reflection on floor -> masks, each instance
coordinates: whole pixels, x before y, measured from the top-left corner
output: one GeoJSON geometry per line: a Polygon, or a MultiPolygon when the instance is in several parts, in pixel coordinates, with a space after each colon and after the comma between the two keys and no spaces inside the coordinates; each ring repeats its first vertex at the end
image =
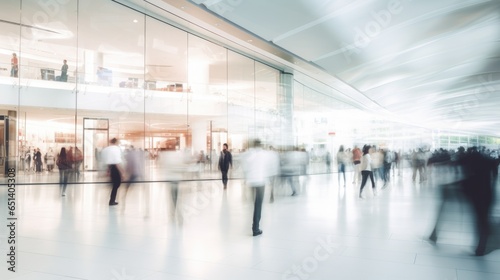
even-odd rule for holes
{"type": "MultiPolygon", "coordinates": [[[[500,279],[500,249],[480,258],[472,256],[474,247],[473,222],[466,207],[449,207],[436,247],[426,241],[435,220],[439,198],[436,187],[431,180],[413,184],[409,170],[402,175],[393,177],[390,185],[374,196],[370,188],[365,189],[365,199],[358,199],[358,187],[351,184],[351,174],[348,174],[347,187],[338,186],[337,174],[315,175],[300,179],[304,185],[298,196],[291,197],[289,187],[277,187],[274,203],[270,202],[267,188],[262,221],[263,235],[256,237],[251,236],[251,222],[252,210],[251,195],[239,180],[232,180],[226,192],[219,181],[181,183],[177,209],[173,210],[169,184],[161,183],[132,185],[125,195],[125,187],[121,188],[118,206],[108,207],[110,187],[104,184],[69,185],[66,197],[61,197],[59,187],[53,184],[24,186],[17,186],[18,204],[16,270],[15,274],[8,271],[6,260],[0,263],[0,279],[44,280],[75,279],[105,280],[202,279],[261,279],[382,279],[387,280],[420,279],[500,279]]],[[[7,260],[7,187],[1,186],[0,219],[5,225],[0,228],[1,253],[7,260]]],[[[499,212],[496,207],[493,212],[498,216],[499,212]]]]}

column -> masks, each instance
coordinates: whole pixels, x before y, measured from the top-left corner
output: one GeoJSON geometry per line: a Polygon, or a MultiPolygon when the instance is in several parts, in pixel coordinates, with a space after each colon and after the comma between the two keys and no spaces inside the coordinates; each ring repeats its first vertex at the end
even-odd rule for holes
{"type": "Polygon", "coordinates": [[[282,73],[280,79],[281,79],[280,83],[281,87],[278,96],[278,110],[281,117],[281,125],[280,129],[281,141],[281,146],[284,147],[294,146],[294,131],[293,118],[294,90],[293,86],[294,82],[293,74],[289,73],[282,73]]]}

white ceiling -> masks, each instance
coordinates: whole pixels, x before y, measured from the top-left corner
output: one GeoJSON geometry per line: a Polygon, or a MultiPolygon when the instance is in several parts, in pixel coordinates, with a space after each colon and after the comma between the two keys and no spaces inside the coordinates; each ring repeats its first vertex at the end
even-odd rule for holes
{"type": "MultiPolygon", "coordinates": [[[[357,0],[254,0],[250,1],[236,0],[193,0],[189,2],[253,34],[272,45],[276,46],[322,69],[332,77],[338,78],[349,86],[341,90],[343,94],[362,104],[369,100],[380,113],[398,120],[436,129],[462,131],[499,136],[500,118],[500,45],[500,1],[496,0],[357,0]]],[[[186,1],[162,1],[173,2],[190,4],[186,1]]],[[[333,88],[340,89],[336,83],[333,88]]]]}
{"type": "MultiPolygon", "coordinates": [[[[111,15],[97,12],[116,7],[116,2],[132,3],[155,13],[169,22],[190,30],[195,34],[210,38],[216,37],[213,41],[237,49],[289,71],[293,72],[299,82],[347,104],[400,121],[425,127],[460,131],[499,136],[500,112],[497,108],[500,101],[500,0],[336,0],[135,0],[114,0],[110,1],[80,1],[78,10],[76,1],[68,2],[75,9],[65,9],[66,30],[76,30],[76,23],[81,20],[79,46],[94,49],[109,43],[119,51],[129,53],[144,47],[137,44],[137,34],[143,34],[143,25],[132,26],[138,12],[123,8],[125,12],[111,15]]],[[[19,18],[18,5],[9,1],[2,4],[2,19],[14,21],[19,18]]],[[[156,64],[168,64],[154,56],[147,57],[149,70],[163,74],[186,73],[172,68],[153,69],[156,64]]],[[[29,21],[38,10],[23,10],[23,14],[29,21]]],[[[47,58],[59,63],[61,57],[72,57],[54,53],[53,58],[47,54],[47,58]]],[[[36,0],[29,0],[23,7],[36,7],[36,0]]],[[[168,58],[171,65],[185,65],[185,63],[172,63],[174,56],[161,55],[168,58]]],[[[321,103],[321,93],[310,97],[321,103]]],[[[67,45],[77,46],[73,37],[67,45]]],[[[148,27],[165,28],[159,23],[148,27]]],[[[178,41],[169,37],[169,44],[178,41]]],[[[74,48],[67,49],[76,56],[74,48]]],[[[64,40],[58,39],[58,47],[64,40]]],[[[163,34],[160,30],[152,34],[163,34]]]]}

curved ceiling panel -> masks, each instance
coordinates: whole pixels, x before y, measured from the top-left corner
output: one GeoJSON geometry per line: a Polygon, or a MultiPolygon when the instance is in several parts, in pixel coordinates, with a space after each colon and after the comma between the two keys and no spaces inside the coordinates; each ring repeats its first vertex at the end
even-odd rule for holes
{"type": "Polygon", "coordinates": [[[231,1],[217,0],[192,0],[215,14],[321,68],[332,76],[340,79],[362,93],[363,103],[368,99],[385,110],[387,114],[418,125],[437,129],[454,130],[500,136],[497,130],[500,118],[500,111],[496,108],[500,102],[500,1],[480,0],[422,0],[418,1],[402,0],[340,1],[314,0],[274,0],[231,1]]]}

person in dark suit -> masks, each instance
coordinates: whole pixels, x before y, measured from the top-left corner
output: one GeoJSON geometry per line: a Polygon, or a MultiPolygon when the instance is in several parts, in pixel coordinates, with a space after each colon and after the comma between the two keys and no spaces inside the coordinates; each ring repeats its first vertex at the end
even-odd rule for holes
{"type": "Polygon", "coordinates": [[[228,172],[229,170],[232,166],[232,156],[229,150],[228,151],[228,147],[227,143],[223,143],[223,149],[220,154],[218,167],[222,174],[222,181],[225,189],[227,188],[228,176],[228,172]]]}

